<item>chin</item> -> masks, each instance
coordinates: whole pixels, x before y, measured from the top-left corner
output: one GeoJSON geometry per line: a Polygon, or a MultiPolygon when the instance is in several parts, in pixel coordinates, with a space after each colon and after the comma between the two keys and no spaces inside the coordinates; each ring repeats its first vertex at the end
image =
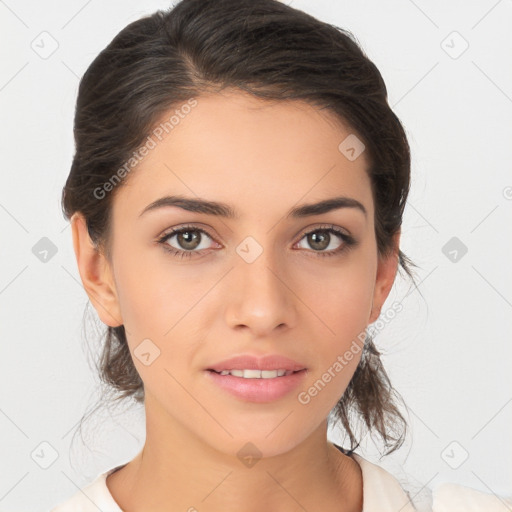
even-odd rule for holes
{"type": "MultiPolygon", "coordinates": [[[[307,438],[309,432],[291,432],[283,427],[278,436],[277,431],[279,427],[269,436],[267,431],[259,430],[254,429],[239,433],[235,432],[227,426],[233,437],[220,439],[213,441],[211,438],[207,440],[210,445],[214,449],[225,454],[229,457],[237,457],[241,462],[249,467],[262,458],[269,458],[279,456],[287,453],[295,448],[307,438]]],[[[278,421],[275,425],[279,425],[278,421]]]]}

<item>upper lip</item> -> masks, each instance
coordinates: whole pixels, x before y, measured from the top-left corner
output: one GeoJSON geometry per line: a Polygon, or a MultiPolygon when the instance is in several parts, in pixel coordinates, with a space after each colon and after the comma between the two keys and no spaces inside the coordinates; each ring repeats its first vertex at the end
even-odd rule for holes
{"type": "Polygon", "coordinates": [[[276,354],[269,354],[271,355],[260,356],[246,355],[236,356],[219,362],[206,368],[218,372],[225,370],[241,370],[245,369],[266,370],[274,370],[283,369],[289,371],[299,371],[306,368],[304,365],[287,357],[276,354]]]}

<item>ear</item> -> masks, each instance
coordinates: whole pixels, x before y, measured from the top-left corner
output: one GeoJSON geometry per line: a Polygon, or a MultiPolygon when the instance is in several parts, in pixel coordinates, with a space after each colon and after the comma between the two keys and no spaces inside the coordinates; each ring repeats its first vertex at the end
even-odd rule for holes
{"type": "Polygon", "coordinates": [[[109,261],[93,243],[88,232],[86,222],[82,214],[77,212],[70,219],[72,231],[74,250],[82,283],[85,290],[90,300],[97,312],[102,322],[111,327],[122,325],[122,320],[114,281],[109,261]]]}
{"type": "Polygon", "coordinates": [[[380,315],[381,309],[393,285],[398,268],[399,258],[399,252],[400,230],[393,236],[393,249],[384,257],[379,256],[374,291],[371,314],[370,313],[369,323],[372,323],[376,321],[380,315]]]}

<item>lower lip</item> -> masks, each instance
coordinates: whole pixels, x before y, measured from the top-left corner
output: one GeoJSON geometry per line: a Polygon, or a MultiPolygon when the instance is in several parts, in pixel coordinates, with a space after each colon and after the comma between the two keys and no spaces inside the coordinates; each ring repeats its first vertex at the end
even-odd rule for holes
{"type": "Polygon", "coordinates": [[[221,375],[213,371],[206,371],[214,383],[223,389],[235,396],[246,401],[262,403],[277,400],[289,394],[293,389],[297,388],[304,378],[306,373],[306,369],[284,376],[268,379],[249,379],[228,375],[221,375]]]}

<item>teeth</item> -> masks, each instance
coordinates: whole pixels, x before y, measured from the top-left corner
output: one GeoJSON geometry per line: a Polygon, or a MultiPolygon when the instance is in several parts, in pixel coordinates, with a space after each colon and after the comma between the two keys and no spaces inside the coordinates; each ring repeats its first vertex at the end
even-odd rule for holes
{"type": "Polygon", "coordinates": [[[225,370],[218,372],[221,375],[230,375],[238,377],[250,379],[259,378],[267,379],[279,377],[291,374],[294,371],[287,371],[283,369],[273,370],[260,370],[250,369],[238,370],[235,369],[231,370],[225,370]]]}

